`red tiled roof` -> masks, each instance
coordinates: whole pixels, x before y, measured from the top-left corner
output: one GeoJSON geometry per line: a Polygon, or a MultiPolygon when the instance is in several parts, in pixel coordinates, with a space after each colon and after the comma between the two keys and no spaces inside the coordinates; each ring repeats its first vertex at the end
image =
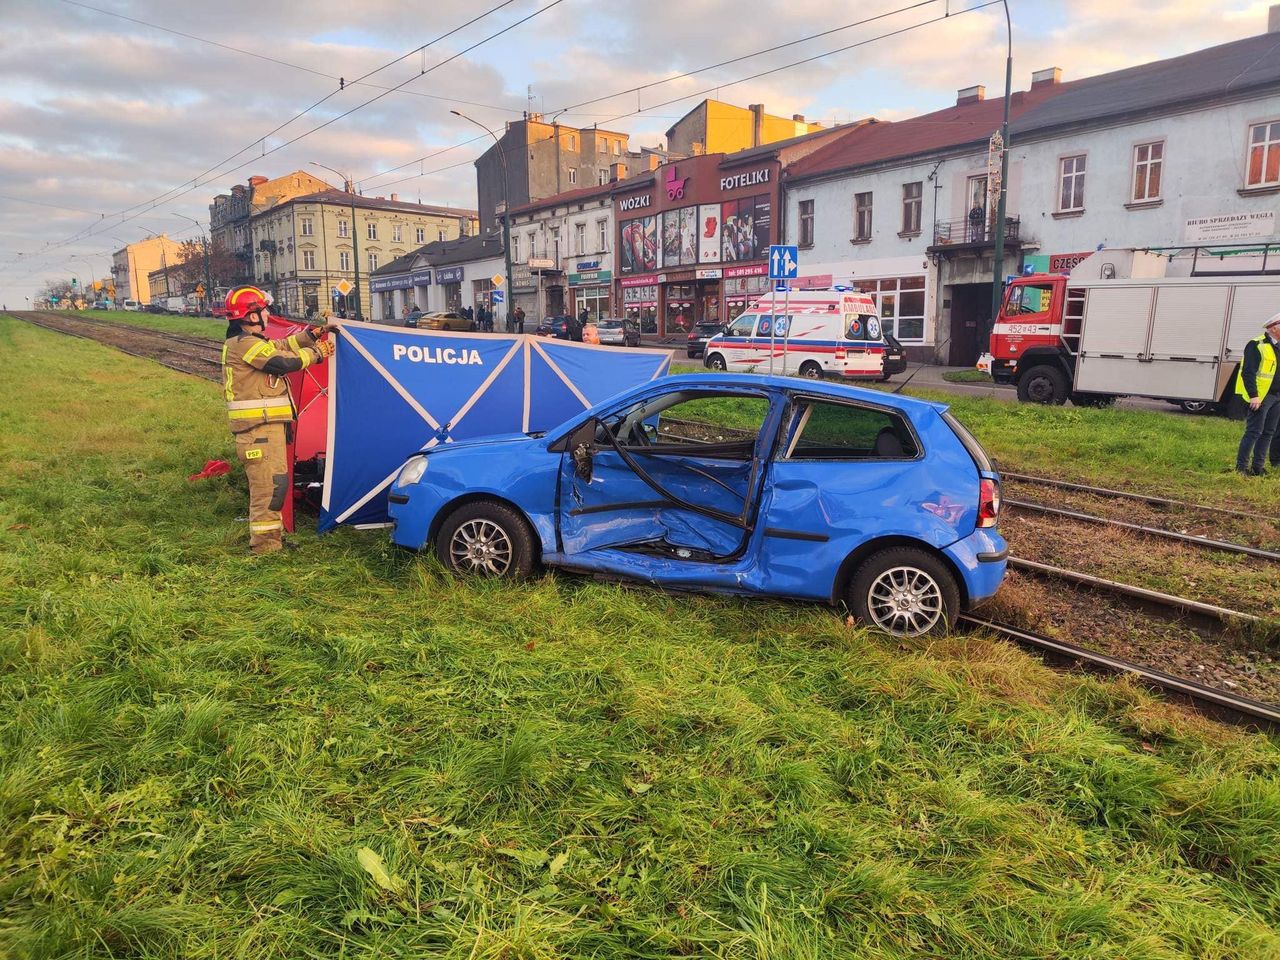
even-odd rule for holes
{"type": "MultiPolygon", "coordinates": [[[[962,104],[906,120],[869,123],[790,165],[787,176],[792,179],[819,175],[987,140],[1001,125],[1003,114],[1003,96],[962,104]]],[[[1011,121],[1048,100],[1072,88],[1076,80],[1013,93],[1010,106],[1011,121]]]]}
{"type": "Polygon", "coordinates": [[[616,189],[625,189],[629,181],[625,179],[603,185],[595,185],[577,188],[549,197],[537,200],[511,208],[511,214],[531,212],[611,194],[616,189]]]}

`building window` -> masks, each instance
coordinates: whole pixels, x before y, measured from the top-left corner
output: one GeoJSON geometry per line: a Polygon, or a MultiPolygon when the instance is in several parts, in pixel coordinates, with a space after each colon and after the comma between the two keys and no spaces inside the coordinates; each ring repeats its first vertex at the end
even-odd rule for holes
{"type": "Polygon", "coordinates": [[[576,136],[570,133],[567,137],[567,149],[572,150],[577,150],[577,143],[576,136]]]}
{"type": "Polygon", "coordinates": [[[510,239],[511,245],[511,257],[513,263],[520,263],[520,241],[518,235],[513,234],[510,239]]]}
{"type": "Polygon", "coordinates": [[[607,138],[597,139],[597,145],[598,153],[603,154],[607,154],[608,148],[608,142],[607,138]]]}
{"type": "Polygon", "coordinates": [[[438,228],[438,241],[444,242],[447,238],[447,231],[443,228],[438,228]]]}
{"type": "Polygon", "coordinates": [[[1084,207],[1084,190],[1086,159],[1084,155],[1065,157],[1060,161],[1060,179],[1059,212],[1083,211],[1084,207]]]}
{"type": "Polygon", "coordinates": [[[854,202],[854,240],[871,240],[872,222],[872,192],[855,193],[854,202]]]}
{"type": "Polygon", "coordinates": [[[392,238],[393,242],[402,242],[402,225],[396,224],[398,225],[393,225],[392,232],[392,238]]]}
{"type": "Polygon", "coordinates": [[[571,185],[577,184],[577,168],[569,168],[568,173],[568,180],[571,185]]]}
{"type": "Polygon", "coordinates": [[[922,182],[917,181],[903,184],[903,209],[902,234],[919,234],[921,230],[922,190],[922,182]]]}
{"type": "Polygon", "coordinates": [[[620,155],[622,150],[622,140],[615,140],[613,144],[613,151],[614,155],[620,155]]]}
{"type": "Polygon", "coordinates": [[[345,238],[350,236],[349,230],[350,226],[349,221],[343,219],[339,219],[337,233],[338,237],[345,238]]]}
{"type": "Polygon", "coordinates": [[[1134,147],[1134,164],[1133,187],[1131,197],[1131,202],[1138,203],[1160,200],[1161,188],[1164,141],[1149,143],[1140,144],[1134,147]]]}
{"type": "Polygon", "coordinates": [[[1280,120],[1253,125],[1250,129],[1247,180],[1247,187],[1258,187],[1280,185],[1280,120]]]}
{"type": "Polygon", "coordinates": [[[303,217],[300,221],[300,232],[302,236],[308,237],[313,236],[313,219],[309,217],[303,217]]]}
{"type": "Polygon", "coordinates": [[[608,248],[607,244],[608,232],[608,219],[601,219],[596,222],[597,232],[597,236],[596,247],[598,252],[606,252],[608,248]]]}
{"type": "Polygon", "coordinates": [[[349,271],[351,262],[350,259],[350,253],[347,251],[339,251],[339,267],[341,271],[349,271]]]}
{"type": "Polygon", "coordinates": [[[805,247],[813,246],[814,240],[814,200],[799,201],[799,235],[798,242],[800,246],[805,247]]]}
{"type": "Polygon", "coordinates": [[[421,227],[417,227],[415,233],[415,241],[419,244],[425,243],[425,228],[421,227]]]}
{"type": "Polygon", "coordinates": [[[368,253],[368,267],[369,271],[373,271],[377,269],[379,264],[379,258],[377,253],[368,253]]]}
{"type": "Polygon", "coordinates": [[[854,285],[857,290],[871,294],[877,299],[883,330],[905,343],[924,343],[925,337],[926,280],[923,275],[892,278],[880,278],[855,281],[854,285]]]}
{"type": "Polygon", "coordinates": [[[367,222],[367,239],[372,240],[378,240],[377,223],[373,221],[367,222]]]}
{"type": "Polygon", "coordinates": [[[585,223],[576,223],[574,227],[575,236],[576,254],[581,255],[587,253],[586,234],[586,227],[585,223]]]}
{"type": "Polygon", "coordinates": [[[532,258],[536,258],[536,233],[528,233],[529,251],[528,257],[532,258]]]}
{"type": "Polygon", "coordinates": [[[302,250],[302,263],[303,269],[310,270],[315,270],[315,250],[302,250]]]}
{"type": "Polygon", "coordinates": [[[604,186],[609,182],[610,172],[607,168],[598,169],[598,185],[604,186]]]}

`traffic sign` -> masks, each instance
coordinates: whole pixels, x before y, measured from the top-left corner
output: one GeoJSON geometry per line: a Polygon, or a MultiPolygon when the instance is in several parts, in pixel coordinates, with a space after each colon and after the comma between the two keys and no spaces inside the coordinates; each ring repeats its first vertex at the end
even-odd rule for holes
{"type": "Polygon", "coordinates": [[[205,292],[205,288],[203,283],[198,283],[195,288],[195,292],[197,296],[203,296],[205,292]]]}
{"type": "Polygon", "coordinates": [[[352,291],[353,285],[345,279],[341,279],[337,285],[336,288],[341,295],[346,296],[352,291]]]}
{"type": "Polygon", "coordinates": [[[498,304],[503,303],[505,299],[503,290],[498,289],[494,289],[490,291],[492,304],[498,304]]]}
{"type": "Polygon", "coordinates": [[[496,274],[491,278],[491,282],[494,287],[500,287],[505,283],[505,278],[500,274],[496,274]]]}
{"type": "Polygon", "coordinates": [[[783,280],[796,279],[798,275],[799,260],[798,255],[798,247],[794,245],[771,245],[769,249],[769,279],[776,280],[783,280]]]}
{"type": "Polygon", "coordinates": [[[774,291],[777,293],[785,293],[789,291],[790,287],[786,281],[777,281],[774,285],[774,291]]]}

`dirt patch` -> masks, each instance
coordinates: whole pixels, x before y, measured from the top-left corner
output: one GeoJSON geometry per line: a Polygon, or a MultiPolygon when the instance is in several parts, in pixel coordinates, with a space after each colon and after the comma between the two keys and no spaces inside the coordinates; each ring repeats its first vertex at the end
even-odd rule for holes
{"type": "Polygon", "coordinates": [[[215,341],[178,336],[145,328],[73,316],[52,311],[10,313],[13,317],[53,331],[98,342],[134,356],[153,360],[171,369],[216,382],[221,380],[220,344],[215,341]]]}

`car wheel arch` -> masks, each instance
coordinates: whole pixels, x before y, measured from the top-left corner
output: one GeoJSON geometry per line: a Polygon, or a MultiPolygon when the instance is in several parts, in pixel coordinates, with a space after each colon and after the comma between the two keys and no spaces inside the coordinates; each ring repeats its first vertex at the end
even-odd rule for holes
{"type": "Polygon", "coordinates": [[[425,543],[434,544],[442,527],[449,517],[459,509],[471,504],[484,502],[497,504],[510,508],[523,520],[534,542],[541,550],[545,545],[536,525],[521,506],[508,498],[485,492],[463,494],[443,505],[432,520],[425,543]]]}
{"type": "Polygon", "coordinates": [[[970,601],[966,582],[962,572],[953,560],[945,552],[929,542],[914,537],[902,535],[886,535],[869,540],[855,548],[842,562],[833,581],[830,596],[832,606],[840,606],[858,570],[865,561],[882,550],[899,547],[907,547],[921,550],[940,560],[952,574],[959,591],[962,609],[967,609],[970,601]]]}

